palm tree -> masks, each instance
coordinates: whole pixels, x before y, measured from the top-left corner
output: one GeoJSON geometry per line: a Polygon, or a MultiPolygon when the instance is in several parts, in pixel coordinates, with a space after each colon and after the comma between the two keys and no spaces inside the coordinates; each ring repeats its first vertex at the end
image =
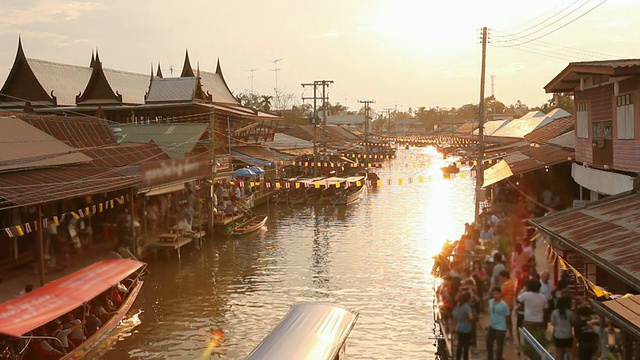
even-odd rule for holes
{"type": "Polygon", "coordinates": [[[266,111],[270,111],[271,109],[271,101],[273,97],[269,95],[261,95],[261,99],[260,104],[262,110],[266,111]]]}

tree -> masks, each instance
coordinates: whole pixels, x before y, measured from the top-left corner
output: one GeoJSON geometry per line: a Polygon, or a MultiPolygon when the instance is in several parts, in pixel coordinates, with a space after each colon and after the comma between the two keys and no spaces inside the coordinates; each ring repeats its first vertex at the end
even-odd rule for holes
{"type": "Polygon", "coordinates": [[[286,91],[286,88],[282,89],[274,89],[273,106],[275,110],[283,110],[292,108],[296,103],[296,96],[292,93],[286,91]]]}
{"type": "Polygon", "coordinates": [[[309,124],[310,120],[309,120],[313,113],[312,105],[308,104],[303,104],[299,106],[295,105],[288,109],[282,110],[282,114],[284,122],[292,124],[300,125],[304,125],[309,124]]]}
{"type": "Polygon", "coordinates": [[[261,95],[260,98],[260,102],[261,110],[266,111],[270,111],[271,109],[271,102],[273,98],[273,96],[269,95],[261,95]]]}
{"type": "Polygon", "coordinates": [[[574,100],[572,94],[562,93],[557,93],[552,96],[547,102],[540,107],[540,110],[545,113],[547,113],[556,108],[560,108],[570,113],[573,113],[574,107],[574,100]]]}

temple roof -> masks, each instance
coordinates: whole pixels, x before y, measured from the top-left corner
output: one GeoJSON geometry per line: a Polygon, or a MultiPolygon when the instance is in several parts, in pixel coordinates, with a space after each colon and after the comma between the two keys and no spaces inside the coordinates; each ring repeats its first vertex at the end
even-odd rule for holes
{"type": "MultiPolygon", "coordinates": [[[[47,93],[56,95],[58,105],[76,105],[76,96],[84,91],[90,79],[93,69],[89,67],[80,66],[57,63],[49,61],[27,58],[27,62],[38,80],[47,93]]],[[[149,75],[128,72],[103,68],[104,74],[113,90],[122,95],[123,99],[123,103],[138,104],[144,103],[144,95],[148,88],[149,75]]]]}
{"type": "Polygon", "coordinates": [[[173,78],[154,78],[150,87],[148,95],[146,99],[146,103],[175,102],[182,102],[191,101],[197,81],[197,77],[175,77],[173,78]]]}

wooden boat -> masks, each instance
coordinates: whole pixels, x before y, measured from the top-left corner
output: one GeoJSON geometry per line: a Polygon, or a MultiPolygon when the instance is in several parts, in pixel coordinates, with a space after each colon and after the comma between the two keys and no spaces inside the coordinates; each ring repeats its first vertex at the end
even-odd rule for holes
{"type": "Polygon", "coordinates": [[[253,217],[245,222],[237,226],[232,230],[231,235],[235,236],[239,236],[247,234],[256,231],[266,224],[265,223],[268,219],[268,215],[258,215],[253,217]]]}
{"type": "Polygon", "coordinates": [[[314,302],[293,305],[281,322],[263,340],[249,355],[246,359],[251,360],[341,360],[345,358],[346,341],[358,318],[358,314],[329,303],[314,302]]]}
{"type": "Polygon", "coordinates": [[[442,167],[441,169],[443,172],[443,174],[447,175],[452,174],[459,173],[460,169],[454,164],[452,164],[446,167],[442,167]]]}
{"type": "Polygon", "coordinates": [[[366,186],[364,184],[358,187],[354,186],[346,189],[342,194],[338,196],[333,205],[347,205],[355,202],[359,200],[366,190],[366,186]]]}
{"type": "Polygon", "coordinates": [[[8,359],[36,359],[41,358],[35,349],[36,343],[46,340],[59,342],[58,338],[42,335],[35,335],[35,330],[78,308],[82,308],[86,312],[87,303],[115,286],[125,285],[126,291],[123,296],[123,300],[116,312],[92,335],[73,349],[57,358],[66,360],[79,359],[86,355],[109,335],[120,323],[132,306],[143,284],[141,277],[146,266],[143,262],[125,259],[110,259],[95,263],[79,271],[47,284],[28,293],[0,305],[0,334],[7,335],[14,340],[12,349],[16,349],[8,359]]]}

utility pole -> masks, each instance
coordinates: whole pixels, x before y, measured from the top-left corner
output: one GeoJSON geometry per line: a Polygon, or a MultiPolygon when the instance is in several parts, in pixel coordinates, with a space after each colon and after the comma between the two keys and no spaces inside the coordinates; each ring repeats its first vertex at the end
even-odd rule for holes
{"type": "Polygon", "coordinates": [[[484,99],[485,79],[486,57],[487,35],[487,27],[482,27],[482,55],[481,68],[480,91],[479,114],[479,131],[477,152],[478,150],[476,169],[476,187],[475,195],[476,199],[475,204],[475,221],[479,223],[480,198],[482,190],[482,186],[484,178],[483,158],[484,156],[484,116],[485,108],[484,99]]]}
{"type": "MultiPolygon", "coordinates": [[[[207,232],[213,235],[214,225],[214,216],[213,209],[215,205],[213,201],[214,193],[215,175],[216,177],[217,167],[215,159],[215,148],[216,144],[215,139],[215,113],[213,110],[210,114],[209,132],[210,144],[209,159],[210,171],[209,178],[211,182],[209,197],[210,197],[210,207],[208,213],[208,225],[207,232]]],[[[218,199],[219,202],[223,199],[218,199]]]]}
{"type": "Polygon", "coordinates": [[[360,100],[357,102],[365,104],[365,159],[367,159],[369,154],[369,142],[368,138],[369,128],[369,104],[374,103],[376,102],[373,100],[364,100],[360,101],[360,100]]]}
{"type": "Polygon", "coordinates": [[[391,122],[390,115],[392,108],[385,108],[382,110],[387,112],[388,122],[388,126],[387,130],[388,136],[391,136],[391,127],[390,129],[391,122]]]}
{"type": "Polygon", "coordinates": [[[256,68],[252,68],[254,69],[245,70],[251,72],[251,74],[248,78],[252,79],[251,80],[251,93],[255,92],[254,91],[254,80],[255,74],[254,76],[255,71],[260,70],[256,68]]]}
{"type": "Polygon", "coordinates": [[[317,125],[319,118],[317,115],[317,101],[322,99],[323,115],[323,146],[326,147],[326,133],[325,129],[326,125],[326,105],[328,101],[328,97],[326,93],[326,88],[334,82],[331,80],[318,80],[311,83],[305,83],[301,84],[304,88],[313,86],[313,97],[308,97],[302,96],[303,101],[306,100],[313,100],[313,116],[312,121],[314,128],[313,127],[314,161],[313,171],[314,177],[317,176],[318,151],[317,144],[317,125]],[[319,87],[322,86],[322,96],[318,98],[319,87]]]}

